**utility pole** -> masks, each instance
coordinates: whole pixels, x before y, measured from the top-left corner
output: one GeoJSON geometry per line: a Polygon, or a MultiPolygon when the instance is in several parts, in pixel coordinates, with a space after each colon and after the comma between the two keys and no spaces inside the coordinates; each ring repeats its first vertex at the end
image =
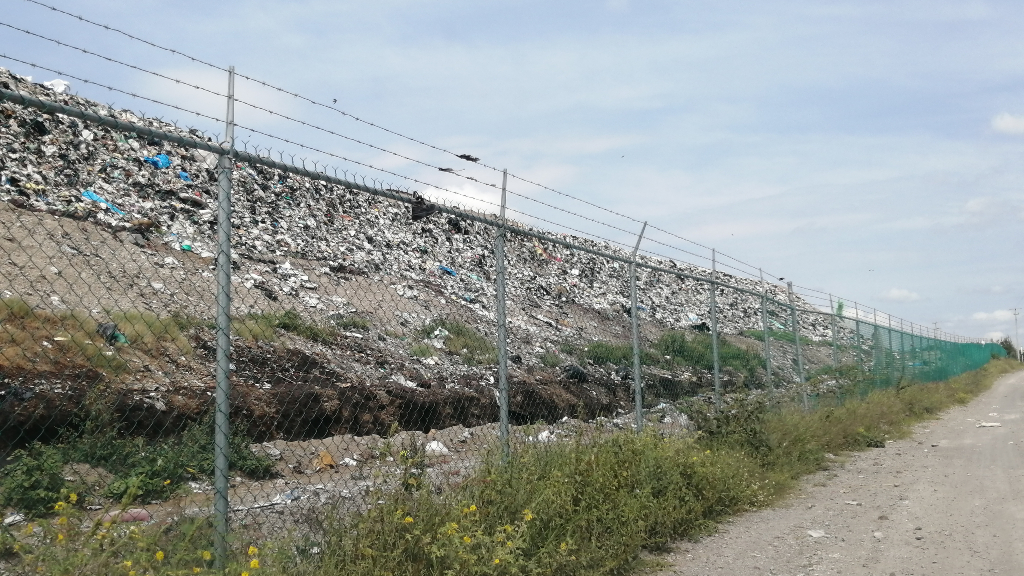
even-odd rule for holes
{"type": "Polygon", "coordinates": [[[1020,344],[1018,323],[1019,309],[1014,307],[1013,311],[1014,315],[1015,327],[1015,341],[1018,359],[1018,361],[1021,361],[1021,349],[1020,344]]]}

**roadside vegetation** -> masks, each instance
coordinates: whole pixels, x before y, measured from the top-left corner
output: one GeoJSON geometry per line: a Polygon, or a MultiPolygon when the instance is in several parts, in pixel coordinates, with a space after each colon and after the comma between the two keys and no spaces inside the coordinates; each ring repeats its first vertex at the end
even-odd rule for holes
{"type": "MultiPolygon", "coordinates": [[[[376,494],[376,505],[363,514],[325,512],[316,536],[258,544],[235,542],[230,574],[362,574],[404,576],[558,574],[563,575],[623,575],[637,568],[641,550],[658,551],[674,540],[713,532],[717,522],[740,511],[767,506],[789,493],[799,476],[829,467],[828,455],[885,446],[888,441],[908,435],[914,424],[935,417],[951,406],[969,402],[1002,375],[1021,368],[1020,363],[1003,358],[945,382],[901,385],[859,392],[872,377],[855,371],[830,376],[843,379],[848,387],[817,399],[818,409],[806,412],[794,397],[740,401],[717,413],[711,405],[691,400],[681,404],[700,431],[692,435],[664,438],[653,432],[581,438],[573,442],[525,446],[504,463],[497,453],[460,485],[439,495],[422,479],[404,489],[376,494]]],[[[209,527],[201,522],[133,527],[82,521],[81,500],[61,491],[48,516],[16,534],[0,535],[15,572],[62,574],[146,574],[213,573],[204,553],[211,551],[209,527]]]]}

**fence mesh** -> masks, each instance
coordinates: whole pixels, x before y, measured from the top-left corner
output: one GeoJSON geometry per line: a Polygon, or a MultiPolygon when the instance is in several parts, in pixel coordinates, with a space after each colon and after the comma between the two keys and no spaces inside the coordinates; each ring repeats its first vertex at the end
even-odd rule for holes
{"type": "MultiPolygon", "coordinates": [[[[929,337],[891,317],[767,283],[644,255],[635,260],[636,306],[632,300],[631,255],[604,242],[551,234],[509,221],[503,261],[495,250],[495,217],[379,186],[343,182],[291,165],[244,155],[231,162],[233,220],[230,268],[230,478],[227,495],[231,528],[264,538],[300,527],[313,532],[326,509],[356,514],[369,508],[380,491],[443,489],[465,482],[484,462],[529,444],[547,444],[651,426],[661,434],[683,434],[690,428],[687,410],[717,411],[750,394],[788,395],[810,408],[827,395],[842,398],[912,382],[942,381],[1006,354],[998,345],[929,337]],[[498,271],[506,273],[507,366],[498,361],[498,271]],[[509,436],[502,433],[502,373],[507,367],[509,436]]],[[[209,517],[214,499],[214,432],[217,338],[217,208],[220,201],[217,147],[204,135],[44,89],[3,71],[2,104],[0,218],[0,455],[4,476],[0,498],[11,524],[21,515],[41,515],[72,490],[95,517],[123,521],[209,517]],[[17,98],[21,94],[57,101],[63,109],[17,98]],[[155,129],[175,138],[145,137],[155,129]]]]}

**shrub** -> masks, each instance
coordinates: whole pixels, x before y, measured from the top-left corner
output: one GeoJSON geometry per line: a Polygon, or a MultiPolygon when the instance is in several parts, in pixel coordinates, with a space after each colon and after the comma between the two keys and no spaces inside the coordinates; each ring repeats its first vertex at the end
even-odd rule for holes
{"type": "Polygon", "coordinates": [[[547,367],[551,368],[555,368],[561,365],[562,359],[557,353],[550,351],[546,351],[540,358],[541,364],[547,367]]]}
{"type": "Polygon", "coordinates": [[[16,450],[12,456],[12,462],[3,468],[3,473],[0,477],[0,509],[10,506],[32,516],[41,516],[52,510],[55,503],[61,499],[67,484],[63,475],[63,467],[65,462],[59,449],[42,445],[35,445],[27,450],[16,450]]]}

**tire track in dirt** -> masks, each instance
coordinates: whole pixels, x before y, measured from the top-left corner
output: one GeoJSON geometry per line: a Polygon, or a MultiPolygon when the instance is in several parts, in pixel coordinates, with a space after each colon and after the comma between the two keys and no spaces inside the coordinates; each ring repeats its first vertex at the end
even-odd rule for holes
{"type": "Polygon", "coordinates": [[[665,559],[672,565],[661,572],[661,576],[732,575],[941,575],[1024,574],[1024,497],[1020,493],[1024,483],[1024,371],[1001,377],[994,386],[967,406],[951,409],[941,419],[917,425],[913,437],[889,443],[886,447],[852,455],[844,465],[805,478],[796,492],[778,507],[744,514],[723,525],[719,533],[694,542],[679,543],[665,559]],[[978,422],[999,423],[1001,427],[978,427],[978,422]]]}

